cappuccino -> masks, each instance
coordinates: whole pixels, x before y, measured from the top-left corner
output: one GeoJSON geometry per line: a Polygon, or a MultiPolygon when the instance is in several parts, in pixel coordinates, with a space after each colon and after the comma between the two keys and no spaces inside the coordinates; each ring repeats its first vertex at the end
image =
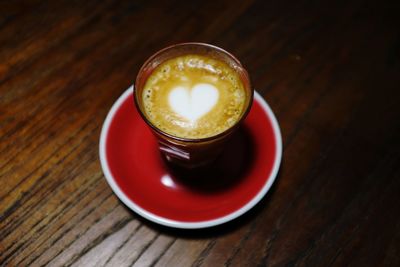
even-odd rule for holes
{"type": "Polygon", "coordinates": [[[246,110],[246,106],[249,96],[245,89],[238,73],[226,63],[214,58],[201,55],[189,54],[170,59],[157,66],[150,75],[145,83],[141,97],[144,114],[149,121],[156,127],[169,134],[180,138],[199,139],[214,136],[234,126],[241,118],[246,110]]]}

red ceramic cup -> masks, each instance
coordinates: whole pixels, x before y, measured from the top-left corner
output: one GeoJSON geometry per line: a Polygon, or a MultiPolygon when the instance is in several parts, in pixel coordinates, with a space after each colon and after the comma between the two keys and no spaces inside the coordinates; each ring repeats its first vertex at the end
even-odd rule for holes
{"type": "Polygon", "coordinates": [[[222,151],[225,145],[236,129],[237,129],[248,113],[252,104],[254,91],[251,86],[247,72],[239,61],[232,55],[226,51],[218,47],[209,44],[201,43],[183,43],[168,47],[159,51],[148,59],[141,68],[136,78],[134,98],[138,110],[145,123],[150,126],[158,141],[160,151],[167,161],[172,163],[189,169],[206,166],[215,160],[222,151]],[[189,54],[201,55],[217,59],[225,63],[238,73],[244,86],[246,93],[246,101],[244,111],[241,116],[233,126],[214,136],[203,138],[194,139],[178,137],[165,132],[154,125],[146,118],[142,101],[142,93],[147,80],[157,66],[170,59],[189,54]]]}

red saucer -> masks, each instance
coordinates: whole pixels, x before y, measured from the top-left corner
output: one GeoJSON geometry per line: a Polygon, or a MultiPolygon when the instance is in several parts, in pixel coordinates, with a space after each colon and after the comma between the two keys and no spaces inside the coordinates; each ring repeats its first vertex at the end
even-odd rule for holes
{"type": "Polygon", "coordinates": [[[243,125],[229,143],[227,149],[210,170],[194,174],[180,171],[167,165],[160,155],[155,138],[136,110],[133,100],[133,87],[130,87],[114,104],[105,121],[102,129],[100,141],[100,158],[103,171],[108,182],[115,193],[127,206],[140,215],[154,222],[171,227],[182,228],[201,228],[213,226],[229,221],[241,215],[250,209],[260,201],[268,191],[275,179],[279,168],[282,152],[282,142],[279,127],[275,117],[270,108],[260,95],[256,91],[253,105],[243,125]]]}

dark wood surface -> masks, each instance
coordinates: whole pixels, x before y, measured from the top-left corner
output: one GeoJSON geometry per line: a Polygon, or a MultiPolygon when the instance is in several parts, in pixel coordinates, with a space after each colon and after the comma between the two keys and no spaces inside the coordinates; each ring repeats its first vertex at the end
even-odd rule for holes
{"type": "Polygon", "coordinates": [[[110,1],[30,1],[1,1],[0,10],[0,264],[6,266],[235,266],[400,266],[400,34],[399,5],[381,1],[242,1],[110,1]],[[220,46],[236,55],[249,71],[254,86],[270,104],[280,123],[284,143],[283,160],[277,181],[265,199],[253,210],[238,220],[213,229],[184,231],[170,229],[150,223],[127,209],[112,192],[101,172],[98,154],[100,129],[107,113],[118,96],[133,82],[139,68],[146,58],[163,47],[183,41],[202,41],[220,46]]]}

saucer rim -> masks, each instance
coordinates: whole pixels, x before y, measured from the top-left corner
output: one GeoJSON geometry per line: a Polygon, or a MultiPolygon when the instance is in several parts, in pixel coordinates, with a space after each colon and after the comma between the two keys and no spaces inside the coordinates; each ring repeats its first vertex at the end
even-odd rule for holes
{"type": "Polygon", "coordinates": [[[226,223],[239,217],[251,209],[264,198],[274,182],[278,173],[282,157],[282,140],[280,128],[276,118],[272,110],[268,104],[258,92],[254,90],[254,100],[258,102],[271,122],[274,134],[276,145],[275,159],[271,173],[266,179],[266,182],[258,193],[248,202],[236,210],[226,215],[214,219],[194,222],[180,221],[167,218],[154,214],[139,206],[124,193],[115,180],[109,168],[106,153],[106,140],[111,123],[117,111],[129,95],[133,95],[134,87],[132,84],[115,102],[108,113],[102,127],[101,132],[99,146],[99,151],[101,167],[107,182],[113,191],[121,201],[133,211],[148,220],[158,224],[174,228],[187,229],[198,229],[211,227],[226,223]]]}

